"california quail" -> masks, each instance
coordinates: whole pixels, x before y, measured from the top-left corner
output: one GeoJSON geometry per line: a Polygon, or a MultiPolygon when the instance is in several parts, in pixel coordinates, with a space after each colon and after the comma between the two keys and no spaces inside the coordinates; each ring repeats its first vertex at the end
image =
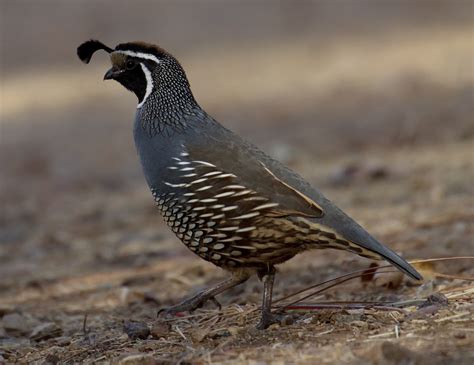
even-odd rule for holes
{"type": "Polygon", "coordinates": [[[258,328],[265,328],[279,319],[270,311],[275,266],[306,250],[320,248],[331,248],[344,250],[373,259],[385,259],[413,279],[422,280],[421,275],[403,259],[379,242],[298,175],[218,123],[201,108],[194,98],[184,70],[174,57],[158,46],[141,42],[122,43],[112,49],[93,39],[80,45],[76,53],[83,62],[88,63],[95,51],[102,49],[110,53],[112,66],[103,79],[114,79],[137,95],[138,103],[133,132],[136,146],[148,185],[164,219],[179,239],[192,251],[204,259],[231,272],[231,278],[165,310],[169,313],[193,310],[220,293],[243,282],[256,272],[264,284],[262,315],[258,328]]]}

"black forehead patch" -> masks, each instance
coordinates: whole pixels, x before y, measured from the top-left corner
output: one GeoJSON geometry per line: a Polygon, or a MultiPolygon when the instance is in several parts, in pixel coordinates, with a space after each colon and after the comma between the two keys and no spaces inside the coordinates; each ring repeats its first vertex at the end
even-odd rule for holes
{"type": "Polygon", "coordinates": [[[136,41],[137,42],[122,43],[116,46],[115,51],[128,51],[145,53],[153,55],[159,58],[169,55],[165,50],[158,46],[148,43],[136,41]]]}

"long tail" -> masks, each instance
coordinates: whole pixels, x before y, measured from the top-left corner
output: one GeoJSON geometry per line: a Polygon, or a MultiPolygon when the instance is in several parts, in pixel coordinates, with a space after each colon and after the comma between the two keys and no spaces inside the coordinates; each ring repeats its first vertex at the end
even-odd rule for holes
{"type": "Polygon", "coordinates": [[[404,273],[415,280],[422,280],[423,278],[410,264],[394,252],[379,242],[359,226],[353,222],[351,228],[353,233],[356,226],[359,231],[357,237],[352,233],[352,240],[328,227],[317,223],[305,221],[310,224],[310,236],[315,237],[314,242],[317,248],[330,248],[348,251],[356,254],[360,256],[378,260],[382,259],[387,261],[404,273]],[[363,238],[355,241],[354,238],[363,238]]]}
{"type": "Polygon", "coordinates": [[[344,249],[357,254],[363,257],[379,260],[381,259],[385,260],[413,279],[418,280],[423,280],[423,278],[408,262],[391,250],[373,238],[370,239],[372,240],[361,243],[357,243],[346,240],[342,240],[347,242],[345,247],[337,246],[338,238],[336,241],[336,246],[331,246],[331,248],[344,249]]]}
{"type": "Polygon", "coordinates": [[[384,259],[412,278],[416,280],[424,280],[420,273],[417,272],[409,263],[394,252],[389,249],[376,241],[379,247],[375,248],[374,252],[380,255],[384,259]]]}

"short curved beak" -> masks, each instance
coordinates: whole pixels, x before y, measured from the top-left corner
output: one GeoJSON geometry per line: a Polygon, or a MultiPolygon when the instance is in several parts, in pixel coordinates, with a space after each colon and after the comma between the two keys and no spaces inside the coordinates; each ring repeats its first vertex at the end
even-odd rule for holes
{"type": "Polygon", "coordinates": [[[105,80],[109,80],[114,79],[118,76],[117,75],[121,73],[121,71],[116,69],[112,67],[106,72],[103,79],[105,80]]]}

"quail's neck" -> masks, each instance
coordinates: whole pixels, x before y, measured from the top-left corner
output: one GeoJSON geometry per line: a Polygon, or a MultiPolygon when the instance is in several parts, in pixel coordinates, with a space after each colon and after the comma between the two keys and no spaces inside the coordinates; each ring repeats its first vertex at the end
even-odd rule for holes
{"type": "Polygon", "coordinates": [[[187,128],[187,121],[189,117],[198,114],[202,112],[191,91],[189,83],[180,65],[178,69],[162,70],[157,74],[153,75],[154,81],[154,86],[152,92],[139,108],[138,111],[142,126],[147,132],[150,138],[165,131],[180,131],[187,128]]]}

